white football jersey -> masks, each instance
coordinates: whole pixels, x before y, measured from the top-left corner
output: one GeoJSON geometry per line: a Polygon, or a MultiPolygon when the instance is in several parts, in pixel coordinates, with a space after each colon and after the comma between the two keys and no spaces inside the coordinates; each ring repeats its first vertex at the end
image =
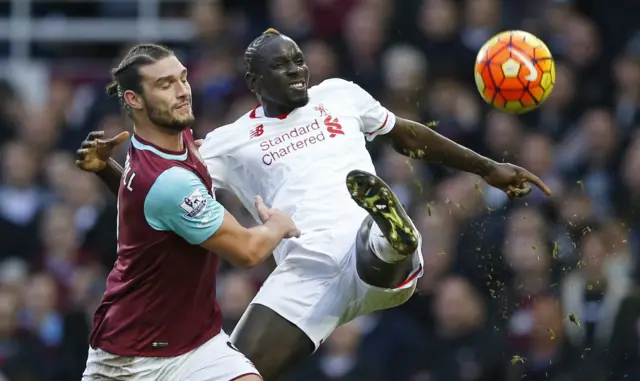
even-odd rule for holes
{"type": "Polygon", "coordinates": [[[395,124],[397,118],[357,84],[340,79],[329,79],[309,89],[310,102],[306,105],[280,117],[265,117],[262,108],[258,106],[235,122],[218,128],[207,135],[200,151],[212,177],[215,187],[229,190],[236,194],[253,216],[258,219],[254,203],[254,195],[261,195],[268,207],[277,208],[291,215],[302,234],[301,238],[283,241],[274,254],[277,264],[286,256],[301,252],[321,253],[336,258],[347,253],[366,214],[350,197],[345,181],[348,173],[355,169],[376,173],[371,158],[365,146],[365,139],[372,140],[375,136],[388,133],[395,124]]]}

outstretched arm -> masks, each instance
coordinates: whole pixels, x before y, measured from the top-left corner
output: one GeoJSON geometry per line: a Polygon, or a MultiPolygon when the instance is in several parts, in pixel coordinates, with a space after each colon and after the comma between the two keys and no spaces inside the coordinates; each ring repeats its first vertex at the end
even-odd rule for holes
{"type": "Polygon", "coordinates": [[[463,146],[458,144],[438,133],[433,129],[435,122],[426,126],[419,123],[397,117],[395,125],[387,135],[381,135],[389,139],[394,150],[401,154],[412,158],[440,164],[456,169],[476,174],[483,177],[487,176],[494,170],[497,163],[463,146]]]}
{"type": "Polygon", "coordinates": [[[441,164],[456,169],[461,170],[479,175],[490,185],[502,190],[511,198],[524,196],[531,192],[531,188],[529,184],[533,184],[549,196],[553,193],[538,177],[515,165],[496,162],[452,141],[438,133],[431,127],[435,127],[435,123],[429,127],[416,122],[396,117],[395,125],[386,136],[390,141],[394,149],[401,154],[413,158],[441,164]]]}
{"type": "Polygon", "coordinates": [[[523,196],[531,192],[530,184],[534,184],[546,194],[551,195],[549,188],[537,177],[524,169],[511,164],[499,163],[478,154],[442,136],[430,127],[435,127],[435,123],[429,127],[419,123],[400,118],[390,112],[368,93],[360,87],[350,82],[339,80],[333,80],[332,84],[338,88],[343,90],[343,94],[348,94],[348,100],[361,118],[362,123],[361,130],[370,141],[379,136],[388,139],[396,151],[406,156],[440,164],[479,175],[490,185],[502,190],[511,198],[523,196]]]}

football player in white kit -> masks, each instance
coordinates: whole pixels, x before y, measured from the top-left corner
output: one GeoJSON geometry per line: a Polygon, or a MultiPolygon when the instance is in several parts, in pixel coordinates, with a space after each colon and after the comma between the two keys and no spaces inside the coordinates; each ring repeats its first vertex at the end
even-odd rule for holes
{"type": "Polygon", "coordinates": [[[309,71],[302,52],[294,41],[270,28],[250,44],[245,54],[247,66],[246,84],[258,99],[259,105],[233,123],[216,129],[207,135],[199,151],[214,181],[214,187],[232,191],[259,222],[253,202],[255,195],[262,195],[266,204],[290,214],[302,234],[299,238],[285,241],[274,252],[277,267],[263,285],[231,336],[235,346],[249,358],[267,381],[273,380],[292,366],[315,351],[336,327],[361,315],[401,305],[414,293],[417,279],[422,275],[422,259],[419,234],[391,189],[377,176],[364,142],[379,137],[388,140],[396,151],[410,157],[438,163],[479,175],[489,184],[506,192],[510,198],[529,194],[532,183],[550,196],[550,191],[539,178],[518,166],[495,162],[449,140],[424,125],[397,117],[356,84],[340,79],[329,79],[307,90],[309,71]]]}

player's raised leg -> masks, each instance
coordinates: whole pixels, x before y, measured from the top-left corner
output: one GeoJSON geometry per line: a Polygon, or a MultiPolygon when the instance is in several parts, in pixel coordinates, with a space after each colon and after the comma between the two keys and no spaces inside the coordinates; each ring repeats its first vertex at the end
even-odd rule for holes
{"type": "Polygon", "coordinates": [[[382,288],[394,288],[403,283],[415,270],[415,264],[414,255],[419,255],[417,251],[420,241],[420,235],[398,199],[387,184],[377,176],[364,171],[354,170],[347,175],[346,183],[353,200],[370,214],[370,218],[364,220],[356,242],[356,250],[357,256],[356,265],[358,274],[363,281],[370,285],[382,288]]]}
{"type": "Polygon", "coordinates": [[[234,344],[245,356],[251,360],[265,381],[272,381],[306,357],[312,354],[314,350],[314,345],[307,335],[299,328],[268,307],[258,304],[252,304],[246,311],[231,335],[231,339],[234,344]]]}
{"type": "MultiPolygon", "coordinates": [[[[347,183],[354,200],[371,214],[365,219],[356,242],[356,265],[359,278],[369,285],[384,289],[393,289],[402,284],[413,274],[417,273],[416,268],[420,236],[401,204],[387,184],[374,175],[361,171],[353,171],[348,174],[347,183]]],[[[245,313],[231,336],[233,342],[253,363],[260,372],[265,381],[273,381],[315,351],[315,345],[306,333],[270,308],[260,304],[252,304],[245,313]]],[[[413,288],[398,292],[398,297],[392,297],[388,294],[382,296],[381,302],[367,305],[361,312],[391,307],[402,303],[411,295],[413,288]]]]}

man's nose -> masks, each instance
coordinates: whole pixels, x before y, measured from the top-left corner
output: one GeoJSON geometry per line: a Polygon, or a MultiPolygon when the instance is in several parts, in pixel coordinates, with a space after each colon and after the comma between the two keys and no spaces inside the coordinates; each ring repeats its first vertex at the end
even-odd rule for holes
{"type": "Polygon", "coordinates": [[[291,62],[287,64],[286,69],[287,70],[286,72],[288,76],[295,76],[299,75],[302,69],[301,67],[292,62],[291,62]]]}
{"type": "Polygon", "coordinates": [[[185,97],[189,95],[190,90],[189,85],[180,81],[177,88],[177,96],[180,97],[185,97]]]}

